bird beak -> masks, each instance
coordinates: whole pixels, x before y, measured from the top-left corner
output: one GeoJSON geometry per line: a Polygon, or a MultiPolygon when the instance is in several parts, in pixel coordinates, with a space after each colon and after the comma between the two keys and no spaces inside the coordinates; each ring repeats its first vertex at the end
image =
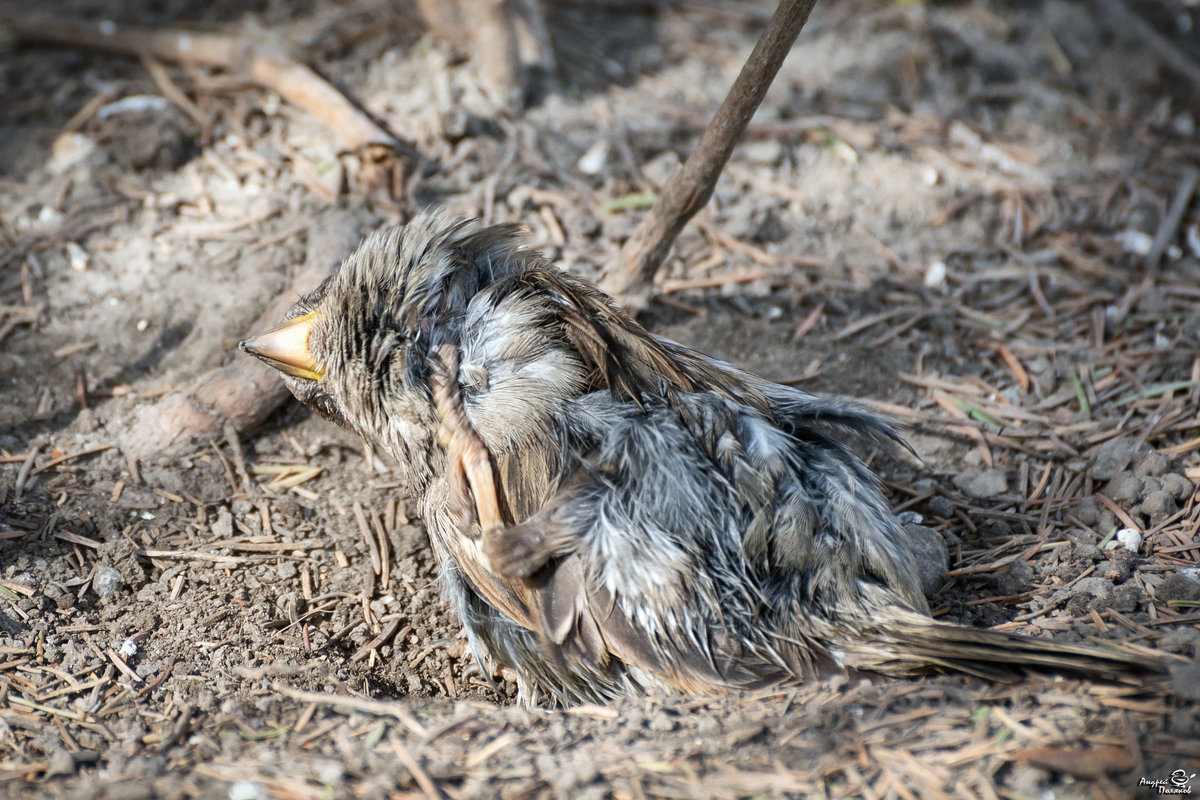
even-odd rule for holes
{"type": "Polygon", "coordinates": [[[240,343],[241,350],[258,358],[274,368],[291,375],[312,380],[320,380],[325,372],[323,366],[317,363],[309,350],[308,341],[313,327],[318,318],[315,311],[288,322],[261,335],[240,343]]]}

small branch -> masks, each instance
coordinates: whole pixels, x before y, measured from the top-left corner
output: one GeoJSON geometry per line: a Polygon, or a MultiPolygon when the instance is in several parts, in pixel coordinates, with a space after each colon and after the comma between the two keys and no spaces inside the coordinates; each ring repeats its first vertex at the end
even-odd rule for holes
{"type": "Polygon", "coordinates": [[[1145,259],[1145,265],[1152,269],[1156,267],[1176,234],[1200,178],[1200,171],[1194,167],[1188,166],[1183,169],[1183,176],[1166,214],[1161,222],[1145,259]]]}
{"type": "Polygon", "coordinates": [[[150,29],[107,24],[93,25],[0,10],[0,24],[22,40],[106,51],[146,59],[158,59],[175,63],[228,70],[278,94],[324,122],[345,151],[357,152],[378,147],[396,150],[399,142],[309,67],[291,58],[282,48],[245,37],[167,29],[150,29]]]}
{"type": "Polygon", "coordinates": [[[1134,33],[1146,43],[1153,54],[1172,69],[1190,81],[1194,87],[1200,87],[1200,64],[1186,52],[1181,49],[1133,10],[1122,0],[1097,0],[1098,5],[1107,18],[1108,23],[1117,29],[1123,29],[1134,33]]]}
{"type": "Polygon", "coordinates": [[[656,203],[623,247],[620,266],[604,278],[603,288],[635,306],[644,306],[647,301],[647,290],[654,276],[668,255],[675,239],[686,224],[709,200],[721,171],[811,13],[816,0],[781,0],[737,79],[689,158],[668,182],[656,203]]]}

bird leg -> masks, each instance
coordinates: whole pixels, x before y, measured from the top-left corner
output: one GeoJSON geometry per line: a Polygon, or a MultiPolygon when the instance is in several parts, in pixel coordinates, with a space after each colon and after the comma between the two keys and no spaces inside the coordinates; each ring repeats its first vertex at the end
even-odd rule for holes
{"type": "Polygon", "coordinates": [[[505,523],[500,510],[492,464],[487,448],[477,435],[466,416],[458,389],[458,355],[454,345],[441,345],[431,361],[430,386],[439,420],[439,442],[446,449],[452,498],[456,501],[462,501],[468,492],[473,499],[476,517],[486,541],[490,531],[504,527],[505,523]]]}

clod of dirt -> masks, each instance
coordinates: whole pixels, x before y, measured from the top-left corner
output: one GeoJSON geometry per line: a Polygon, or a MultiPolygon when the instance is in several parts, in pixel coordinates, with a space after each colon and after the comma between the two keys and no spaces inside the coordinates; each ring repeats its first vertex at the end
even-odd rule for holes
{"type": "Polygon", "coordinates": [[[1179,698],[1191,700],[1200,700],[1200,661],[1172,666],[1170,670],[1174,689],[1179,698]]]}
{"type": "Polygon", "coordinates": [[[1155,526],[1162,522],[1177,511],[1178,507],[1173,496],[1168,491],[1161,489],[1147,494],[1141,505],[1142,514],[1148,517],[1151,526],[1155,526]]]}
{"type": "Polygon", "coordinates": [[[1169,465],[1169,460],[1164,454],[1151,450],[1137,457],[1134,462],[1134,474],[1140,477],[1157,477],[1165,474],[1169,465]]]}
{"type": "Polygon", "coordinates": [[[1160,478],[1163,489],[1169,492],[1175,500],[1182,501],[1188,498],[1195,490],[1195,485],[1183,475],[1176,473],[1167,473],[1160,478]]]}
{"type": "Polygon", "coordinates": [[[73,755],[68,751],[64,749],[60,749],[53,752],[48,760],[45,776],[48,777],[68,775],[72,775],[76,770],[76,761],[73,755]]]}
{"type": "Polygon", "coordinates": [[[1003,571],[992,575],[992,580],[998,595],[1016,595],[1028,590],[1033,583],[1034,573],[1033,567],[1025,561],[1018,560],[1011,564],[1003,571]]]}
{"type": "Polygon", "coordinates": [[[1118,502],[1136,502],[1141,496],[1142,480],[1131,472],[1125,471],[1117,474],[1108,484],[1105,488],[1105,493],[1114,500],[1118,502]]]}
{"type": "Polygon", "coordinates": [[[1200,600],[1200,580],[1182,573],[1172,573],[1165,577],[1155,594],[1157,599],[1164,602],[1177,601],[1189,601],[1200,600]]]}
{"type": "Polygon", "coordinates": [[[907,524],[905,528],[911,549],[915,557],[917,571],[924,594],[928,597],[933,597],[941,588],[944,582],[944,573],[948,570],[949,552],[942,535],[938,531],[916,524],[907,524]]]}
{"type": "Polygon", "coordinates": [[[1096,448],[1091,467],[1091,473],[1094,479],[1105,481],[1112,479],[1127,466],[1136,454],[1149,449],[1149,446],[1136,437],[1122,436],[1109,440],[1096,448]]]}
{"type": "Polygon", "coordinates": [[[1008,485],[1007,474],[1002,470],[1001,469],[970,470],[962,473],[953,479],[954,484],[968,496],[977,499],[984,499],[998,496],[1007,491],[1008,485]]]}
{"type": "Polygon", "coordinates": [[[1065,600],[1067,613],[1074,615],[1081,615],[1093,610],[1102,610],[1110,607],[1113,603],[1115,591],[1111,581],[1101,577],[1089,577],[1081,580],[1069,589],[1060,590],[1051,600],[1057,600],[1061,595],[1065,600]]]}

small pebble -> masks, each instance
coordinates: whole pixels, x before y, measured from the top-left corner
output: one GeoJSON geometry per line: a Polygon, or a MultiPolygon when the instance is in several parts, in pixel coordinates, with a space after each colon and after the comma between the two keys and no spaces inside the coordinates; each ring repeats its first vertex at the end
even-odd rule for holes
{"type": "Polygon", "coordinates": [[[110,595],[119,590],[124,584],[123,579],[120,572],[111,566],[104,566],[97,569],[92,582],[93,588],[99,597],[105,597],[110,595]]]}
{"type": "Polygon", "coordinates": [[[948,290],[947,273],[947,267],[944,261],[936,260],[931,263],[926,270],[924,277],[924,284],[926,288],[944,293],[948,290]]]}
{"type": "Polygon", "coordinates": [[[938,531],[915,524],[907,524],[905,529],[911,549],[915,557],[915,567],[924,594],[928,597],[934,596],[941,588],[944,582],[944,575],[948,567],[949,554],[947,546],[942,536],[938,531]]]}
{"type": "Polygon", "coordinates": [[[604,140],[598,140],[580,158],[576,165],[583,174],[591,176],[599,175],[603,170],[607,161],[608,153],[608,143],[604,140]]]}
{"type": "Polygon", "coordinates": [[[1008,490],[1007,474],[1003,471],[995,468],[982,470],[969,470],[960,474],[953,479],[954,484],[967,495],[973,498],[982,499],[994,497],[1002,494],[1008,490]]]}
{"type": "Polygon", "coordinates": [[[229,790],[229,800],[260,800],[266,796],[262,788],[258,783],[248,780],[239,780],[231,784],[229,790]]]}
{"type": "Polygon", "coordinates": [[[1141,231],[1133,230],[1127,230],[1119,233],[1114,237],[1126,252],[1132,253],[1140,256],[1144,256],[1148,254],[1153,244],[1153,238],[1148,234],[1141,231]]]}
{"type": "Polygon", "coordinates": [[[1140,548],[1142,537],[1141,533],[1132,528],[1124,528],[1117,531],[1115,538],[1127,549],[1133,552],[1137,552],[1140,548]]]}

